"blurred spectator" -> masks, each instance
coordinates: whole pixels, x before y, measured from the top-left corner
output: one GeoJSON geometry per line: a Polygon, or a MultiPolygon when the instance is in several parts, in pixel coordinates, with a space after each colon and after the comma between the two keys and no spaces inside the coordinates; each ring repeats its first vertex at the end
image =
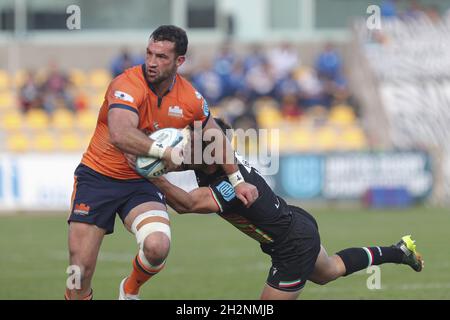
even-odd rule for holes
{"type": "Polygon", "coordinates": [[[281,111],[284,117],[288,119],[297,119],[302,115],[303,111],[298,102],[298,98],[297,95],[289,94],[287,94],[281,97],[281,111]]]}
{"type": "Polygon", "coordinates": [[[269,63],[266,62],[261,65],[253,68],[247,73],[246,78],[246,84],[248,87],[251,102],[258,98],[266,96],[273,96],[276,82],[274,73],[272,67],[269,63]]]}
{"type": "Polygon", "coordinates": [[[426,16],[431,20],[431,22],[436,24],[437,23],[441,22],[441,16],[438,8],[434,5],[429,5],[431,6],[426,7],[425,12],[426,16]]]}
{"type": "Polygon", "coordinates": [[[294,71],[290,71],[287,76],[279,80],[276,87],[276,94],[275,96],[280,100],[281,100],[283,96],[289,95],[293,95],[298,96],[300,90],[299,85],[295,77],[294,71]]]}
{"type": "Polygon", "coordinates": [[[49,65],[49,69],[47,78],[42,87],[42,101],[44,109],[50,114],[57,108],[67,108],[75,112],[74,100],[74,96],[72,88],[67,75],[60,70],[56,62],[52,61],[49,65]]]}
{"type": "Polygon", "coordinates": [[[225,84],[225,97],[233,96],[237,94],[242,94],[240,95],[248,96],[248,91],[246,87],[245,78],[245,73],[244,68],[241,62],[237,61],[234,65],[232,71],[225,84]]]}
{"type": "Polygon", "coordinates": [[[144,57],[140,56],[134,56],[125,48],[123,48],[120,54],[115,58],[113,60],[111,64],[111,68],[110,70],[113,77],[114,78],[120,74],[126,69],[136,65],[143,64],[145,61],[144,57]]]}
{"type": "Polygon", "coordinates": [[[20,88],[19,95],[19,99],[22,112],[26,112],[33,108],[37,108],[41,107],[41,96],[39,87],[33,72],[30,70],[27,74],[26,79],[24,85],[20,88]]]}
{"type": "Polygon", "coordinates": [[[418,19],[422,18],[425,14],[425,12],[422,7],[417,0],[410,0],[407,8],[403,15],[406,19],[418,19]]]}
{"type": "Polygon", "coordinates": [[[221,47],[221,48],[218,54],[215,58],[213,62],[213,68],[216,73],[221,77],[227,77],[231,74],[233,67],[234,63],[236,60],[236,56],[232,50],[231,46],[228,42],[221,47]]]}
{"type": "Polygon", "coordinates": [[[392,18],[397,16],[397,9],[396,0],[383,0],[380,7],[381,7],[381,13],[382,17],[388,18],[392,18]]]}
{"type": "Polygon", "coordinates": [[[324,89],[323,85],[319,79],[315,70],[311,68],[304,67],[300,72],[297,79],[300,89],[300,104],[306,108],[317,105],[325,105],[324,96],[324,89]]]}
{"type": "Polygon", "coordinates": [[[244,59],[243,66],[245,75],[250,70],[258,66],[260,66],[267,61],[262,49],[260,45],[256,44],[255,44],[251,46],[250,52],[244,59]]]}
{"type": "Polygon", "coordinates": [[[215,105],[223,98],[224,94],[224,86],[221,78],[215,71],[210,68],[210,64],[207,60],[199,67],[200,71],[197,73],[192,75],[192,79],[194,86],[205,98],[211,105],[215,105]]]}
{"type": "Polygon", "coordinates": [[[222,103],[222,107],[227,118],[227,121],[231,124],[233,128],[238,129],[238,128],[246,130],[250,128],[258,128],[256,117],[252,109],[249,105],[248,101],[241,95],[239,94],[235,96],[225,99],[222,103]]]}
{"type": "Polygon", "coordinates": [[[300,59],[297,50],[293,48],[291,44],[287,43],[284,43],[280,46],[276,47],[269,52],[268,57],[269,62],[273,70],[274,76],[278,79],[285,77],[288,73],[296,68],[300,65],[300,59]]]}
{"type": "Polygon", "coordinates": [[[340,77],[341,67],[342,64],[340,55],[339,55],[334,46],[330,43],[326,43],[325,47],[320,53],[316,60],[315,66],[318,74],[318,78],[325,80],[330,80],[335,81],[340,77]]]}

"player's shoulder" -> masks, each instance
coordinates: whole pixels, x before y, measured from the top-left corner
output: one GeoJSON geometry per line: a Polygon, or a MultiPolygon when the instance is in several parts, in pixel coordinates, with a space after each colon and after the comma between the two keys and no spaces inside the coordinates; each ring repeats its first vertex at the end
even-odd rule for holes
{"type": "Polygon", "coordinates": [[[111,83],[112,87],[122,87],[134,90],[145,92],[145,80],[143,77],[142,65],[138,65],[127,69],[122,73],[114,78],[111,83]]]}
{"type": "Polygon", "coordinates": [[[198,105],[200,101],[204,98],[203,97],[200,92],[196,90],[196,88],[191,84],[192,83],[179,74],[177,74],[176,81],[176,85],[178,90],[178,94],[180,98],[189,104],[193,104],[198,105]]]}

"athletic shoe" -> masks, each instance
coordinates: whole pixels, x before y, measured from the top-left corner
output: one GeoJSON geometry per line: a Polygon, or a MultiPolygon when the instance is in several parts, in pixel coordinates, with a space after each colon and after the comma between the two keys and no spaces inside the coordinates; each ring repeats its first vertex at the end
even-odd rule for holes
{"type": "Polygon", "coordinates": [[[139,295],[126,294],[124,288],[125,282],[127,279],[128,278],[124,278],[121,282],[119,288],[119,299],[117,300],[140,300],[139,297],[139,295]]]}
{"type": "Polygon", "coordinates": [[[424,266],[424,262],[421,255],[416,251],[416,246],[415,241],[411,239],[411,235],[407,235],[402,237],[400,241],[395,246],[403,251],[404,255],[402,263],[408,265],[417,272],[420,272],[424,266]]]}

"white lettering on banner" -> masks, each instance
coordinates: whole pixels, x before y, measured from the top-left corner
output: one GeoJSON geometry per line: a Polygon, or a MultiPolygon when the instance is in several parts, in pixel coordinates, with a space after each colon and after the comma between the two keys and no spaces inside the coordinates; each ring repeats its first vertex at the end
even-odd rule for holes
{"type": "Polygon", "coordinates": [[[370,188],[375,186],[382,187],[404,187],[415,197],[419,197],[424,195],[431,190],[433,181],[431,171],[425,170],[426,164],[426,159],[424,155],[416,153],[395,153],[369,154],[354,154],[330,155],[326,157],[325,168],[325,177],[323,193],[326,198],[359,198],[370,188]]]}

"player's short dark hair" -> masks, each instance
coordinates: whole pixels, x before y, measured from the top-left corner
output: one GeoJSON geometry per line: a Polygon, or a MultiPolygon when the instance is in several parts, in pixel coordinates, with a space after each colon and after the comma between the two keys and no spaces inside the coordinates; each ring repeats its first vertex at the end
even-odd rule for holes
{"type": "Polygon", "coordinates": [[[175,43],[175,51],[178,57],[186,54],[188,45],[188,40],[186,32],[182,29],[176,26],[172,25],[163,25],[159,27],[150,35],[150,39],[152,39],[155,41],[169,41],[175,43]]]}

